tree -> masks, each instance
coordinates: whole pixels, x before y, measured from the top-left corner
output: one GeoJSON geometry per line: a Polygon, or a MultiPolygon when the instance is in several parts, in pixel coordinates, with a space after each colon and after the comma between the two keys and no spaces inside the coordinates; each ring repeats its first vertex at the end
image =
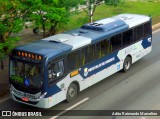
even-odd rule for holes
{"type": "Polygon", "coordinates": [[[71,15],[70,10],[71,8],[77,6],[78,4],[77,0],[45,0],[36,0],[39,2],[36,4],[32,4],[32,9],[30,13],[30,20],[34,21],[36,27],[42,28],[43,32],[43,36],[46,37],[46,36],[55,34],[57,24],[62,23],[67,23],[69,19],[70,13],[71,15]],[[49,34],[46,35],[47,31],[48,28],[49,30],[49,34]]]}
{"type": "Polygon", "coordinates": [[[60,0],[0,0],[1,7],[0,8],[0,61],[2,65],[0,66],[3,66],[3,63],[1,61],[2,57],[9,54],[11,50],[15,45],[15,43],[19,38],[12,35],[12,33],[17,33],[23,29],[25,21],[34,21],[37,26],[42,26],[44,32],[44,36],[46,36],[46,27],[50,29],[50,35],[55,33],[55,28],[58,23],[66,23],[68,20],[70,12],[69,13],[70,9],[78,4],[77,0],[68,0],[64,1],[60,0]]]}
{"type": "Polygon", "coordinates": [[[84,0],[83,4],[85,4],[87,8],[86,10],[85,10],[90,19],[90,22],[93,22],[93,16],[95,11],[98,4],[104,0],[84,0]]]}
{"type": "Polygon", "coordinates": [[[70,10],[73,8],[78,8],[78,6],[81,2],[83,0],[58,0],[58,3],[59,7],[64,8],[65,8],[66,11],[70,13],[68,14],[71,14],[70,10]]]}
{"type": "Polygon", "coordinates": [[[93,22],[93,19],[94,13],[96,9],[97,5],[98,5],[103,2],[105,2],[107,5],[116,6],[122,1],[120,0],[85,0],[81,3],[87,6],[86,7],[87,9],[86,10],[88,17],[89,15],[90,22],[93,22]]]}
{"type": "Polygon", "coordinates": [[[51,7],[47,7],[47,6],[43,4],[38,11],[35,11],[32,15],[33,20],[34,20],[36,25],[40,27],[42,26],[43,32],[43,36],[46,37],[46,27],[50,27],[50,31],[49,35],[54,34],[54,32],[56,25],[60,22],[66,22],[67,20],[66,14],[64,9],[60,8],[51,7]]]}
{"type": "MultiPolygon", "coordinates": [[[[14,47],[15,42],[19,39],[16,37],[11,36],[11,33],[16,33],[22,30],[24,22],[22,18],[26,13],[25,11],[24,13],[24,8],[22,4],[21,5],[21,1],[17,0],[0,0],[1,7],[0,8],[0,59],[3,59],[1,58],[5,56],[3,55],[8,55],[13,47],[14,47]]],[[[1,64],[3,64],[2,61],[1,64]]]]}
{"type": "Polygon", "coordinates": [[[116,6],[122,2],[121,0],[105,0],[105,3],[108,5],[116,6]]]}

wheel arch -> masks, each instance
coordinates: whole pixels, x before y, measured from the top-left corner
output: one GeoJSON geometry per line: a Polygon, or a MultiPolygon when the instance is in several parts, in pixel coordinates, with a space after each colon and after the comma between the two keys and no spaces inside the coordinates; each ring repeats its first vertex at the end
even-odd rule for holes
{"type": "Polygon", "coordinates": [[[129,54],[124,58],[127,59],[125,58],[130,57],[131,59],[131,63],[134,63],[132,61],[132,56],[133,55],[129,54]]]}

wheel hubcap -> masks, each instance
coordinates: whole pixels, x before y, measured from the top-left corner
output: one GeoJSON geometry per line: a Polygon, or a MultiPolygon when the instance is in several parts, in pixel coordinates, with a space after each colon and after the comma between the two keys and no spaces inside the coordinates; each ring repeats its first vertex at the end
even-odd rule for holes
{"type": "Polygon", "coordinates": [[[75,91],[72,87],[71,89],[70,87],[69,92],[70,97],[74,97],[75,93],[75,91]]]}
{"type": "Polygon", "coordinates": [[[125,68],[128,69],[129,69],[130,65],[130,62],[128,60],[125,65],[125,68]]]}

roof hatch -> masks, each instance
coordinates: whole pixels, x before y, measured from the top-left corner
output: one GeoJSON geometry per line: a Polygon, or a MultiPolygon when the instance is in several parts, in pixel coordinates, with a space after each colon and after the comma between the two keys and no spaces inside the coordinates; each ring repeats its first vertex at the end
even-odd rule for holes
{"type": "Polygon", "coordinates": [[[80,28],[85,29],[99,31],[109,31],[122,26],[126,25],[126,24],[123,20],[117,19],[119,20],[109,20],[111,19],[107,20],[109,19],[106,19],[99,21],[87,24],[84,25],[80,28]]]}
{"type": "Polygon", "coordinates": [[[56,42],[59,43],[64,42],[69,40],[66,38],[60,38],[58,39],[52,39],[48,41],[52,42],[56,42]]]}

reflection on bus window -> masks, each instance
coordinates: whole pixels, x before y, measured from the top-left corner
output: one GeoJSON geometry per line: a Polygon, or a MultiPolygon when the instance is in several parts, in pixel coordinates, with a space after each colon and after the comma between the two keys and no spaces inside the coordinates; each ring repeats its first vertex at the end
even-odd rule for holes
{"type": "Polygon", "coordinates": [[[123,33],[123,47],[125,47],[133,43],[133,30],[131,30],[133,29],[129,30],[123,33]]]}
{"type": "Polygon", "coordinates": [[[51,64],[49,64],[48,69],[48,76],[49,82],[51,82],[58,77],[62,76],[64,73],[64,68],[63,61],[58,61],[58,62],[51,64]]]}
{"type": "Polygon", "coordinates": [[[68,61],[70,65],[68,66],[69,70],[70,71],[71,71],[80,67],[81,63],[80,58],[80,50],[76,50],[78,51],[75,51],[69,54],[68,57],[68,61]]]}
{"type": "Polygon", "coordinates": [[[38,87],[38,88],[42,86],[43,78],[43,73],[44,75],[43,68],[41,65],[37,65],[28,63],[25,63],[17,61],[11,61],[11,68],[12,66],[11,71],[11,77],[17,77],[19,78],[14,78],[11,80],[17,83],[23,83],[24,85],[24,80],[27,79],[28,79],[30,83],[29,86],[30,87],[38,87]],[[18,80],[20,79],[23,81],[18,80]]]}

